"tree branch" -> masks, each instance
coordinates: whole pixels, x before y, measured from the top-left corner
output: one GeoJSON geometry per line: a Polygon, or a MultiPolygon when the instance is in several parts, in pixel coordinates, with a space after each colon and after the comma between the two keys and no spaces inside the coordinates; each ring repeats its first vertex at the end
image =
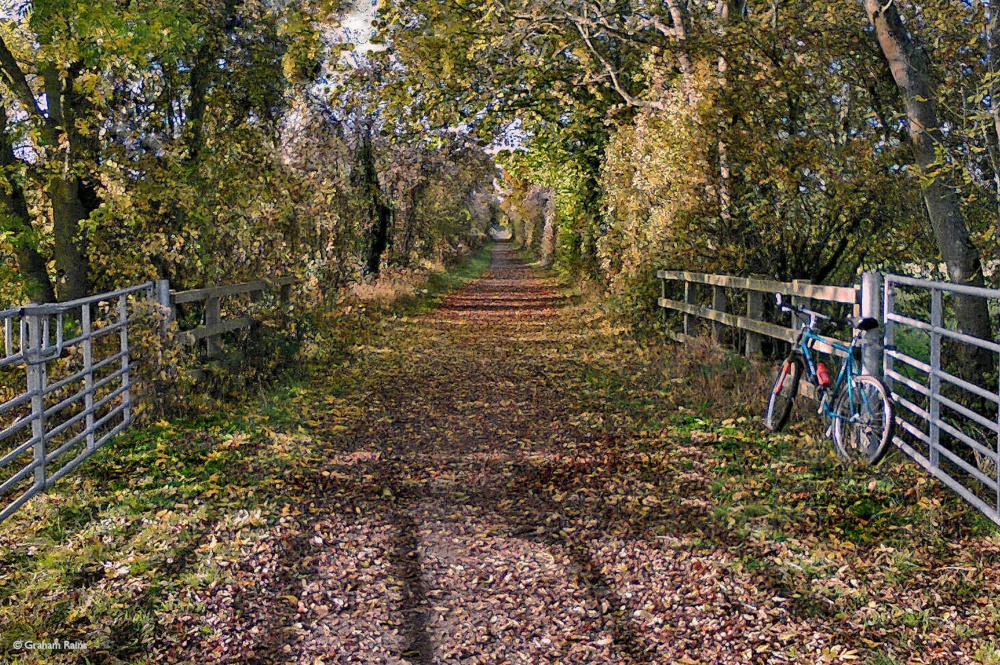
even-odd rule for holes
{"type": "Polygon", "coordinates": [[[585,19],[577,22],[576,17],[567,16],[573,23],[584,42],[590,51],[602,64],[611,82],[613,88],[628,106],[650,108],[663,111],[666,107],[662,103],[642,100],[633,96],[624,89],[614,68],[598,51],[594,45],[585,24],[585,19]]]}
{"type": "Polygon", "coordinates": [[[27,79],[17,62],[13,54],[9,49],[2,36],[0,36],[0,76],[24,108],[30,113],[43,117],[44,115],[33,92],[28,84],[27,79]]]}

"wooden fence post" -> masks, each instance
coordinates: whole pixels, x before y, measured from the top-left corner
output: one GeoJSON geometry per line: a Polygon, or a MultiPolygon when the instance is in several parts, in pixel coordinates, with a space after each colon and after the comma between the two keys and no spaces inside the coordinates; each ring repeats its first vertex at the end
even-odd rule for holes
{"type": "MultiPolygon", "coordinates": [[[[863,272],[860,297],[861,303],[861,316],[882,319],[881,287],[882,283],[881,275],[876,272],[863,272]]],[[[881,332],[882,328],[864,332],[865,345],[862,354],[862,367],[864,373],[878,377],[882,377],[882,355],[881,332]]]]}
{"type": "MultiPolygon", "coordinates": [[[[205,311],[205,327],[210,328],[221,322],[221,298],[217,297],[211,297],[206,300],[205,311]]],[[[206,354],[208,358],[218,358],[221,354],[221,341],[218,334],[211,334],[205,338],[206,344],[206,354]]]]}
{"type": "Polygon", "coordinates": [[[286,312],[290,310],[291,304],[291,293],[292,283],[285,283],[280,286],[279,296],[279,300],[283,308],[286,312]]]}
{"type": "MultiPolygon", "coordinates": [[[[747,318],[756,321],[762,320],[763,310],[763,294],[759,291],[749,290],[747,293],[747,318]]],[[[748,357],[753,357],[762,353],[762,343],[761,336],[756,333],[748,331],[746,334],[745,349],[745,355],[748,357]]]]}
{"type": "MultiPolygon", "coordinates": [[[[686,280],[684,282],[684,300],[685,304],[692,305],[695,301],[694,287],[692,283],[686,280]]],[[[689,336],[692,334],[691,327],[691,316],[686,311],[683,315],[683,332],[685,336],[689,336]]]]}
{"type": "MultiPolygon", "coordinates": [[[[724,313],[727,311],[728,300],[724,286],[713,285],[712,289],[712,309],[716,311],[724,313]]],[[[712,335],[713,341],[717,344],[721,343],[726,329],[726,325],[720,322],[713,322],[712,329],[712,335]]]]}

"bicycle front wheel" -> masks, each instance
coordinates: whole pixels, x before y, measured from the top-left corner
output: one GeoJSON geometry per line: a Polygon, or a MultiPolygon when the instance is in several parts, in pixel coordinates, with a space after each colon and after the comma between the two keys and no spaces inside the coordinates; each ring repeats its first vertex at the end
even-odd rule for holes
{"type": "Polygon", "coordinates": [[[836,416],[833,426],[833,438],[838,454],[848,462],[864,465],[873,465],[879,462],[889,449],[894,424],[892,400],[885,385],[874,376],[860,375],[853,378],[850,391],[845,385],[838,397],[834,409],[836,416]]]}
{"type": "Polygon", "coordinates": [[[795,398],[798,392],[799,383],[804,373],[804,366],[800,357],[792,356],[785,360],[778,372],[773,383],[768,400],[765,416],[765,425],[771,432],[777,432],[784,428],[789,418],[795,398]]]}

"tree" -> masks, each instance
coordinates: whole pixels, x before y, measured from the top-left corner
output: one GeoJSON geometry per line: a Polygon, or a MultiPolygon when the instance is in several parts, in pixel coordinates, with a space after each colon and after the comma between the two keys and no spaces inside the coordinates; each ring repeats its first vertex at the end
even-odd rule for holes
{"type": "MultiPolygon", "coordinates": [[[[26,114],[45,159],[43,166],[46,192],[51,211],[55,264],[61,276],[58,292],[60,299],[67,300],[83,297],[88,291],[87,263],[85,256],[85,239],[78,224],[87,217],[96,198],[93,183],[83,179],[76,168],[75,144],[80,137],[76,124],[78,115],[85,103],[79,96],[73,94],[73,86],[82,71],[82,63],[77,61],[64,68],[58,67],[54,58],[41,57],[37,64],[38,73],[44,90],[45,110],[41,107],[25,73],[4,39],[0,34],[0,76],[21,111],[26,114]]],[[[37,273],[37,256],[21,254],[25,260],[22,270],[29,282],[42,287],[31,287],[36,295],[45,294],[44,282],[37,273]]]]}
{"type": "Polygon", "coordinates": [[[0,107],[0,169],[2,169],[2,183],[0,183],[0,228],[10,235],[26,293],[31,300],[37,302],[51,302],[55,300],[55,292],[47,270],[45,259],[38,250],[32,227],[32,221],[21,180],[21,176],[14,150],[15,143],[11,131],[7,107],[0,107]]]}
{"type": "MultiPolygon", "coordinates": [[[[939,146],[943,144],[929,65],[921,47],[904,26],[898,10],[893,3],[883,4],[877,0],[864,0],[864,6],[890,70],[901,95],[906,112],[907,128],[915,162],[920,172],[923,199],[940,254],[946,265],[950,279],[955,283],[976,286],[984,286],[982,266],[978,249],[973,245],[951,169],[940,160],[939,146]]],[[[993,335],[986,299],[956,296],[954,310],[960,332],[991,341],[993,335]]],[[[963,345],[962,365],[968,375],[979,376],[994,365],[991,355],[968,345],[963,345]]]]}

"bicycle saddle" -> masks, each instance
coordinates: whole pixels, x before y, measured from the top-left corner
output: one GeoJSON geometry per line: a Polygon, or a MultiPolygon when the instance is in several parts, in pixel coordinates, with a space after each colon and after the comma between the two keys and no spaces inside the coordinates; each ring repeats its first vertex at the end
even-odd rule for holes
{"type": "Polygon", "coordinates": [[[867,331],[875,329],[879,327],[879,323],[877,319],[869,317],[852,317],[848,319],[848,323],[854,328],[863,331],[867,331]]]}

